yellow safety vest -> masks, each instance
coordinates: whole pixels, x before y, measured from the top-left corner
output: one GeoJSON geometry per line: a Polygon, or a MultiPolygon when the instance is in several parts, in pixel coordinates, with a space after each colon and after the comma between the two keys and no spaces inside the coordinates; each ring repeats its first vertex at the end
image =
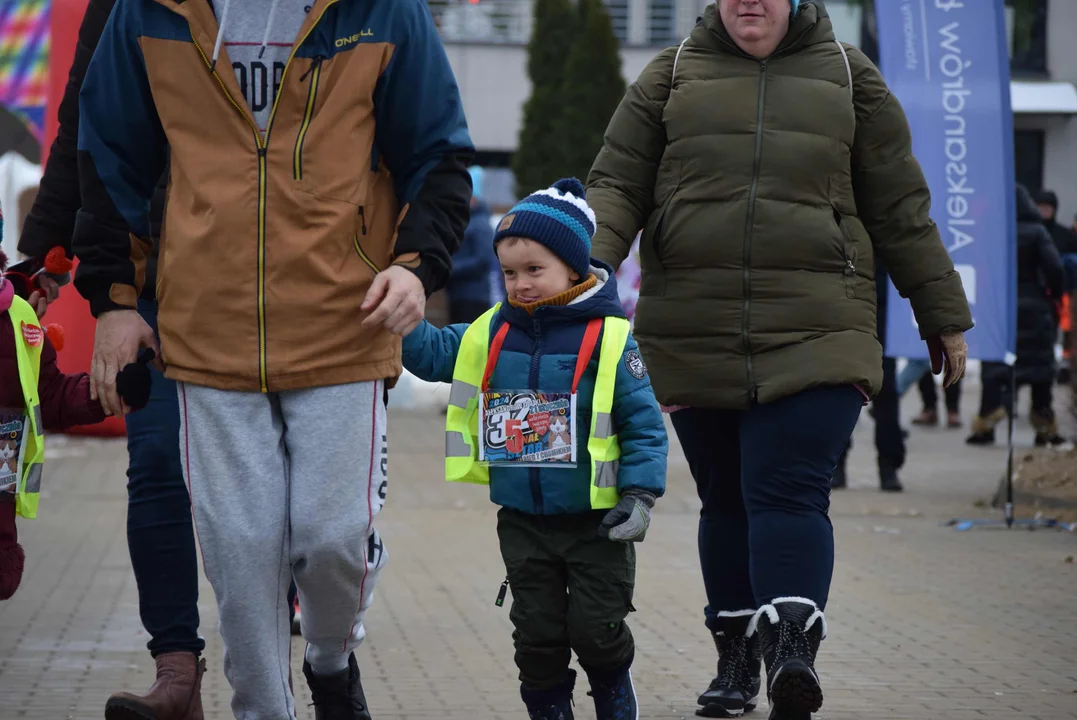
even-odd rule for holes
{"type": "Polygon", "coordinates": [[[8,312],[12,324],[15,343],[18,370],[29,426],[23,428],[22,472],[16,484],[16,511],[19,516],[29,519],[36,518],[38,508],[44,452],[44,432],[38,389],[41,353],[44,343],[44,332],[32,307],[20,297],[15,296],[8,312]],[[40,340],[35,346],[29,343],[24,328],[30,328],[30,335],[38,334],[40,340]]]}
{"type": "MultiPolygon", "coordinates": [[[[461,339],[454,371],[446,422],[446,480],[489,485],[489,465],[478,462],[478,418],[479,394],[488,357],[490,341],[490,326],[500,307],[499,303],[472,323],[461,339]]],[[[613,431],[611,415],[617,369],[630,333],[629,322],[622,318],[606,317],[604,321],[598,368],[592,402],[591,429],[587,445],[591,461],[590,501],[592,509],[608,509],[616,505],[619,499],[617,488],[620,448],[617,437],[613,431]]]]}

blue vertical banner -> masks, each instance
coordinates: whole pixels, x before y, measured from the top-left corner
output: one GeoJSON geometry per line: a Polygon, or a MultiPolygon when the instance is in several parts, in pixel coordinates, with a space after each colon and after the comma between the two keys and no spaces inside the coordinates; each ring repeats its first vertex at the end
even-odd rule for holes
{"type": "MultiPolygon", "coordinates": [[[[914,154],[922,167],[932,194],[931,215],[962,279],[976,327],[966,335],[972,359],[1013,362],[1016,336],[1016,213],[1010,73],[1003,0],[886,0],[876,3],[881,70],[892,92],[900,101],[911,125],[914,154]]],[[[890,286],[886,354],[892,357],[927,358],[926,345],[919,335],[910,304],[890,286]]]]}

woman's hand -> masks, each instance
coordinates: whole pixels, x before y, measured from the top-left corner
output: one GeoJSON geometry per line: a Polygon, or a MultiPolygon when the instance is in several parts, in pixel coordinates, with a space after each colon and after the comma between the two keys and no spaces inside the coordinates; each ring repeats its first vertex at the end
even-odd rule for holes
{"type": "Polygon", "coordinates": [[[932,373],[937,375],[945,369],[945,375],[943,379],[943,387],[948,388],[964,376],[968,351],[963,332],[949,332],[927,339],[932,373]]]}

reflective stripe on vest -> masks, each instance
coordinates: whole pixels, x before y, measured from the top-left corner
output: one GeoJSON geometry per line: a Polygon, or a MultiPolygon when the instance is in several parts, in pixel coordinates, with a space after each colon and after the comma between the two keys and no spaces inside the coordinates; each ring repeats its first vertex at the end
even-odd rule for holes
{"type": "MultiPolygon", "coordinates": [[[[489,484],[489,467],[478,461],[478,419],[479,393],[487,363],[490,340],[490,326],[500,309],[499,303],[472,323],[461,339],[453,374],[453,380],[446,420],[446,477],[448,481],[489,484]]],[[[605,318],[592,405],[591,431],[587,445],[591,460],[590,500],[592,509],[612,508],[618,501],[617,483],[620,449],[617,437],[613,431],[611,415],[617,369],[630,332],[629,323],[622,318],[605,318]]]]}
{"type": "Polygon", "coordinates": [[[30,426],[23,429],[23,470],[16,486],[16,511],[19,516],[29,519],[36,518],[40,491],[42,465],[44,457],[44,433],[38,389],[41,352],[44,344],[44,332],[32,307],[20,297],[16,296],[8,312],[13,328],[19,377],[30,426]],[[41,334],[43,340],[36,346],[30,345],[23,330],[24,326],[36,327],[41,334]]]}

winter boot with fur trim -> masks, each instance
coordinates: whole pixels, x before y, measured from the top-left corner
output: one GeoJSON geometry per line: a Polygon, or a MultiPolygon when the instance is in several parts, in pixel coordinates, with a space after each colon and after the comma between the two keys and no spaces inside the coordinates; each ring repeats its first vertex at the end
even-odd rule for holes
{"type": "Polygon", "coordinates": [[[521,685],[521,697],[527,709],[529,720],[574,720],[572,696],[576,678],[576,670],[569,669],[569,677],[562,685],[546,690],[529,690],[521,685]]]}
{"type": "Polygon", "coordinates": [[[966,440],[967,445],[982,446],[994,445],[995,441],[995,428],[1006,416],[1006,412],[1004,408],[998,408],[987,416],[978,416],[974,418],[972,425],[972,432],[966,440]]]}
{"type": "Polygon", "coordinates": [[[732,612],[720,612],[718,616],[718,629],[712,634],[719,657],[716,675],[705,692],[699,696],[697,714],[704,717],[729,718],[741,717],[744,713],[754,710],[757,704],[760,687],[760,663],[756,650],[755,638],[748,637],[747,632],[749,624],[756,611],[750,610],[732,612]]]}
{"type": "Polygon", "coordinates": [[[595,707],[597,720],[638,720],[639,715],[637,698],[631,676],[630,669],[632,657],[618,668],[599,671],[585,668],[592,689],[588,694],[592,696],[595,707]]]}
{"type": "Polygon", "coordinates": [[[758,647],[766,666],[768,678],[767,690],[772,720],[806,720],[821,707],[823,700],[819,679],[814,667],[815,658],[822,640],[826,635],[826,622],[822,612],[810,599],[795,597],[776,598],[771,604],[762,606],[752,620],[748,629],[749,636],[757,636],[758,647]]]}
{"type": "Polygon", "coordinates": [[[1030,421],[1036,431],[1035,442],[1035,447],[1058,447],[1066,444],[1067,440],[1058,433],[1058,426],[1053,411],[1043,413],[1036,411],[1030,413],[1030,421]]]}

